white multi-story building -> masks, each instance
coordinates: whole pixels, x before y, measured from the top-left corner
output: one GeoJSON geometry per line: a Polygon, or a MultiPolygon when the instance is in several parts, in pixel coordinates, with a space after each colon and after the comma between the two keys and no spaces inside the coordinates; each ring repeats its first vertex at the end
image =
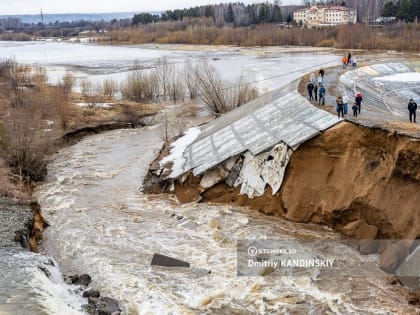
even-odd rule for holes
{"type": "Polygon", "coordinates": [[[357,22],[357,12],[356,10],[341,6],[313,6],[301,9],[294,12],[294,19],[297,23],[301,23],[304,25],[312,26],[325,25],[333,25],[353,23],[353,24],[357,22]]]}

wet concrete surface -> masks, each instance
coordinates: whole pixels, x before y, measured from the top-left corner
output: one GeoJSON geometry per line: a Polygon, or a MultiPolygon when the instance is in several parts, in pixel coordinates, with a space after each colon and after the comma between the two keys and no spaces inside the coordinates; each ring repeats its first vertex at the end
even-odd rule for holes
{"type": "MultiPolygon", "coordinates": [[[[403,58],[387,58],[381,56],[374,59],[366,57],[366,62],[356,68],[348,67],[344,70],[341,65],[325,69],[324,85],[326,89],[326,102],[324,106],[319,105],[317,101],[312,104],[337,115],[336,108],[336,98],[340,95],[347,94],[349,98],[348,113],[344,116],[345,120],[370,128],[377,128],[387,130],[398,134],[402,134],[417,138],[420,138],[420,124],[418,119],[416,124],[409,122],[407,107],[408,101],[414,95],[418,95],[420,88],[418,82],[387,82],[382,88],[374,84],[372,80],[375,76],[357,78],[355,85],[351,86],[347,85],[340,81],[340,77],[344,75],[347,71],[353,71],[362,67],[378,64],[382,64],[402,62],[406,65],[413,71],[418,71],[420,60],[408,61],[403,58]],[[355,94],[355,90],[361,92],[363,96],[363,101],[360,114],[357,117],[353,117],[351,107],[354,102],[355,94]]],[[[307,96],[307,92],[302,95],[307,96]]],[[[416,115],[420,115],[419,110],[416,115]]]]}

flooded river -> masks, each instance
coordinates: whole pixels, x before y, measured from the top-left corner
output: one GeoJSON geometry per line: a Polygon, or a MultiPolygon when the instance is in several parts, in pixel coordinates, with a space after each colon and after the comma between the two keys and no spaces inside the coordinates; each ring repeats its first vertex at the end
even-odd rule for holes
{"type": "MultiPolygon", "coordinates": [[[[309,271],[293,276],[283,276],[276,271],[266,276],[237,276],[236,239],[294,239],[301,240],[316,239],[333,240],[338,237],[334,232],[319,226],[296,224],[229,205],[179,204],[169,196],[142,195],[140,184],[149,164],[161,147],[159,128],[114,131],[86,138],[72,147],[61,150],[50,165],[46,183],[38,188],[37,195],[45,216],[51,225],[45,233],[44,251],[56,259],[65,273],[89,273],[92,277],[94,286],[104,294],[120,300],[125,314],[410,314],[410,309],[404,309],[406,302],[386,284],[386,275],[378,269],[376,255],[362,256],[347,247],[338,245],[328,255],[335,260],[334,266],[318,271],[309,271]],[[174,268],[149,266],[155,252],[188,261],[192,268],[174,268]]],[[[327,255],[326,250],[309,242],[303,247],[309,255],[327,255]]]]}

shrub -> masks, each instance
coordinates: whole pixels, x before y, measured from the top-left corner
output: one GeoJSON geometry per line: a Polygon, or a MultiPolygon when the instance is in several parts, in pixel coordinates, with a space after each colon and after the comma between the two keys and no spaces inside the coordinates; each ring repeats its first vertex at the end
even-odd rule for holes
{"type": "Polygon", "coordinates": [[[122,84],[121,89],[122,96],[127,99],[132,100],[138,102],[149,102],[156,101],[159,95],[159,81],[158,77],[155,72],[147,72],[139,70],[136,70],[129,74],[126,81],[122,84]]]}
{"type": "Polygon", "coordinates": [[[63,78],[63,83],[62,85],[65,93],[67,94],[71,92],[74,84],[74,78],[73,74],[69,71],[67,71],[63,78]]]}
{"type": "Polygon", "coordinates": [[[20,176],[28,177],[34,180],[42,180],[46,173],[46,155],[48,151],[48,144],[49,142],[47,133],[41,129],[41,115],[31,106],[21,106],[10,109],[9,116],[5,121],[5,134],[2,138],[1,148],[3,148],[3,154],[11,167],[16,168],[17,172],[20,176]]]}
{"type": "Polygon", "coordinates": [[[102,92],[104,97],[106,97],[113,98],[118,91],[118,86],[117,82],[116,82],[111,79],[107,79],[103,82],[102,87],[102,92]]]}
{"type": "Polygon", "coordinates": [[[196,72],[196,79],[199,90],[199,98],[209,111],[217,115],[225,113],[248,102],[258,96],[257,89],[249,84],[243,84],[241,79],[238,85],[232,85],[228,82],[224,82],[217,73],[214,68],[206,63],[202,63],[198,68],[196,72]]]}

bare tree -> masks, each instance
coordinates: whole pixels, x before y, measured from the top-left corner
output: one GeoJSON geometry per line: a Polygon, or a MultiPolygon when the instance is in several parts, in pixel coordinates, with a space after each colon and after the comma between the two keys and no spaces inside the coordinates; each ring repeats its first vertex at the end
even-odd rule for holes
{"type": "Polygon", "coordinates": [[[64,92],[67,94],[71,92],[74,84],[74,78],[73,74],[69,71],[67,71],[63,78],[63,84],[64,92]]]}
{"type": "Polygon", "coordinates": [[[10,166],[15,167],[19,176],[26,176],[35,180],[39,180],[44,177],[46,170],[46,162],[45,158],[48,150],[49,134],[41,129],[41,113],[37,108],[24,100],[21,101],[22,106],[16,106],[10,109],[8,117],[4,122],[6,131],[5,135],[1,138],[1,146],[10,166]]]}
{"type": "Polygon", "coordinates": [[[169,80],[173,72],[173,68],[172,65],[170,65],[166,56],[162,57],[164,58],[160,58],[156,64],[156,72],[159,78],[160,83],[162,87],[162,94],[165,99],[168,95],[168,86],[169,80]]]}
{"type": "Polygon", "coordinates": [[[168,93],[170,97],[170,99],[176,103],[178,101],[183,101],[184,99],[184,94],[185,88],[183,82],[183,81],[180,77],[179,70],[178,72],[176,68],[174,68],[170,75],[170,80],[169,84],[168,93]]]}
{"type": "Polygon", "coordinates": [[[147,72],[144,70],[136,70],[129,74],[126,81],[121,86],[121,92],[123,97],[137,102],[147,102],[156,101],[159,94],[159,80],[158,76],[155,71],[147,72]]]}
{"type": "Polygon", "coordinates": [[[241,77],[238,84],[232,84],[228,82],[224,82],[217,73],[215,69],[206,63],[202,63],[198,68],[196,74],[196,79],[199,89],[200,94],[199,95],[200,100],[205,104],[209,111],[217,115],[225,113],[248,102],[258,96],[258,90],[251,85],[243,82],[241,77]]]}
{"type": "Polygon", "coordinates": [[[195,71],[196,66],[193,66],[190,60],[188,60],[185,65],[183,71],[183,73],[184,83],[187,89],[190,99],[193,100],[197,98],[198,91],[198,87],[195,74],[196,69],[195,71]]]}
{"type": "Polygon", "coordinates": [[[162,125],[161,132],[161,138],[165,143],[169,143],[171,139],[180,135],[188,128],[188,124],[185,116],[185,112],[182,111],[180,112],[176,110],[170,110],[165,107],[161,113],[156,116],[156,121],[162,125]]]}
{"type": "Polygon", "coordinates": [[[118,91],[118,83],[111,79],[105,79],[102,85],[102,92],[105,98],[106,97],[113,98],[118,91]]]}
{"type": "Polygon", "coordinates": [[[196,74],[196,79],[198,86],[200,94],[199,95],[200,99],[207,107],[212,113],[216,114],[220,114],[229,111],[228,106],[226,102],[224,93],[225,87],[222,80],[217,73],[214,68],[210,66],[207,62],[203,62],[197,69],[196,74]]]}
{"type": "Polygon", "coordinates": [[[85,78],[80,82],[82,96],[83,95],[84,96],[89,104],[89,108],[93,106],[97,103],[101,101],[103,101],[103,89],[102,85],[92,83],[89,79],[85,78]]]}

